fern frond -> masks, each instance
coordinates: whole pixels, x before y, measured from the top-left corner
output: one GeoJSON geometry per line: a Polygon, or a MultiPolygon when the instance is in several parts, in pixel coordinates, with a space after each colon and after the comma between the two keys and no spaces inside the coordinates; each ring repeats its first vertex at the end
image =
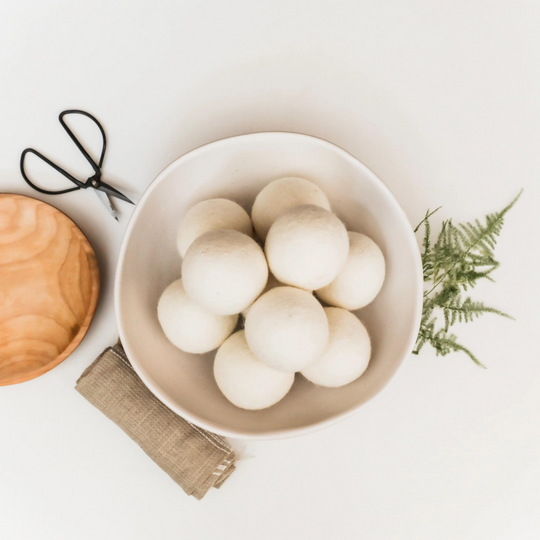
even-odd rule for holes
{"type": "Polygon", "coordinates": [[[454,225],[450,219],[443,222],[436,242],[432,245],[429,219],[440,207],[433,212],[427,211],[425,217],[416,228],[416,233],[423,224],[424,230],[422,262],[424,281],[430,283],[429,289],[425,291],[422,316],[414,354],[418,354],[426,344],[434,348],[437,355],[444,356],[453,352],[463,352],[479,366],[484,367],[469,349],[457,342],[457,337],[449,332],[450,328],[457,323],[471,322],[487,312],[513,319],[509,315],[469,297],[462,298],[462,292],[474,287],[482,279],[493,280],[490,274],[500,266],[494,255],[497,239],[501,232],[505,215],[515,204],[521,195],[523,189],[511,203],[499,212],[487,215],[483,223],[477,219],[471,222],[454,225]],[[437,323],[440,315],[444,318],[442,325],[437,323]]]}
{"type": "Polygon", "coordinates": [[[424,225],[424,235],[422,244],[423,248],[422,262],[423,268],[423,277],[424,281],[430,281],[433,271],[433,264],[431,258],[431,243],[430,239],[431,231],[431,227],[428,219],[442,207],[439,207],[433,211],[428,210],[424,218],[417,226],[414,231],[415,233],[419,230],[420,226],[424,225]]]}
{"type": "Polygon", "coordinates": [[[435,210],[431,211],[428,209],[425,216],[416,227],[413,232],[417,233],[421,226],[428,222],[430,217],[436,213],[436,212],[442,208],[442,206],[438,206],[435,210]]]}
{"type": "MultiPolygon", "coordinates": [[[[429,295],[470,252],[475,249],[479,250],[483,256],[493,258],[493,250],[503,225],[505,215],[515,204],[524,190],[521,190],[511,203],[502,210],[500,212],[486,216],[486,224],[482,225],[477,219],[475,226],[470,223],[462,224],[457,229],[449,220],[441,232],[443,239],[441,243],[441,262],[448,263],[451,254],[455,255],[454,261],[449,266],[442,276],[438,278],[437,271],[437,265],[434,273],[436,282],[432,287],[425,295],[429,295]]],[[[438,260],[435,254],[434,259],[438,260]]],[[[437,248],[438,240],[435,246],[437,248]]]]}
{"type": "Polygon", "coordinates": [[[513,319],[511,316],[497,309],[487,306],[482,302],[473,300],[469,297],[462,299],[460,292],[449,297],[435,296],[433,300],[434,304],[443,311],[445,322],[444,328],[447,332],[449,327],[457,323],[470,322],[484,314],[491,313],[508,318],[513,319]]]}
{"type": "Polygon", "coordinates": [[[454,334],[450,334],[441,329],[435,335],[431,343],[435,350],[437,356],[445,356],[454,352],[463,352],[480,367],[485,368],[485,367],[475,356],[469,349],[457,342],[457,338],[454,334]]]}

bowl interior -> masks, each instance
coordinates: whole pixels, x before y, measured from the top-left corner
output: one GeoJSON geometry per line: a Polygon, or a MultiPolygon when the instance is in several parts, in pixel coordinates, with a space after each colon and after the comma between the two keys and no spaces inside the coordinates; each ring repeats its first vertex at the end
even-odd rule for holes
{"type": "Polygon", "coordinates": [[[332,422],[352,412],[379,392],[388,382],[412,347],[418,328],[422,294],[421,269],[416,241],[405,215],[387,189],[375,175],[354,158],[334,145],[312,137],[286,133],[261,133],[225,139],[200,148],[176,160],[159,175],[146,191],[134,212],[123,241],[116,278],[116,309],[121,339],[134,368],[151,390],[169,407],[193,423],[226,436],[249,438],[271,438],[298,434],[332,422]],[[157,319],[156,307],[160,295],[167,285],[181,276],[181,260],[175,247],[177,227],[185,212],[196,203],[209,198],[222,197],[236,201],[249,212],[257,194],[269,182],[282,176],[301,176],[318,184],[329,198],[333,210],[350,230],[365,233],[377,242],[386,257],[387,275],[383,289],[373,303],[356,313],[368,328],[372,341],[372,358],[367,371],[361,378],[343,388],[331,389],[314,386],[297,373],[292,390],[281,402],[266,410],[250,411],[239,409],[226,400],[217,387],[212,372],[214,354],[192,355],[178,350],[165,338],[157,319]]]}

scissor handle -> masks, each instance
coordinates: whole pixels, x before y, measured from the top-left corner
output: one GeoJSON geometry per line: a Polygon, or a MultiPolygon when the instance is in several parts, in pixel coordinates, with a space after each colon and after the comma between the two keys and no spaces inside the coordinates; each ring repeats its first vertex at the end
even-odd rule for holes
{"type": "Polygon", "coordinates": [[[39,152],[31,148],[27,148],[21,153],[20,167],[21,173],[25,181],[34,189],[44,194],[57,195],[66,193],[78,190],[82,188],[86,188],[86,185],[78,180],[66,171],[61,168],[39,152]],[[68,179],[76,185],[76,187],[56,191],[46,190],[34,184],[28,177],[24,168],[26,155],[30,153],[35,155],[39,158],[68,179]]]}
{"type": "Polygon", "coordinates": [[[44,194],[57,195],[66,193],[81,189],[85,189],[91,185],[94,187],[100,182],[101,174],[101,169],[104,159],[106,148],[106,136],[103,128],[97,119],[93,116],[85,111],[72,109],[74,110],[66,110],[60,113],[59,118],[60,123],[79,150],[90,164],[95,174],[85,182],[82,182],[60,167],[39,152],[31,148],[26,149],[21,153],[20,167],[21,173],[25,181],[34,189],[44,194]],[[56,191],[46,190],[34,184],[29,178],[25,170],[25,158],[28,153],[33,154],[39,158],[76,185],[76,187],[56,191]],[[85,116],[91,119],[97,126],[102,136],[103,144],[98,164],[95,162],[71,130],[65,121],[64,117],[71,114],[77,114],[85,116]]]}
{"type": "Polygon", "coordinates": [[[107,144],[105,132],[103,128],[97,119],[89,113],[81,110],[71,109],[73,110],[66,110],[60,113],[59,120],[61,124],[77,147],[91,165],[94,170],[95,175],[99,178],[101,174],[101,168],[103,164],[107,144]],[[103,143],[102,149],[99,160],[97,164],[95,162],[85,149],[66,123],[64,117],[71,114],[77,114],[85,116],[91,119],[97,126],[101,134],[103,143]]]}

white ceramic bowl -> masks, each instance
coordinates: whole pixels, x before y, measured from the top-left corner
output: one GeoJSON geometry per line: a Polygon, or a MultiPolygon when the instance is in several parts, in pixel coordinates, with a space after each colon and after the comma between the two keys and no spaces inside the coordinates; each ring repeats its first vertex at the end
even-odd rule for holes
{"type": "Polygon", "coordinates": [[[172,410],[193,423],[221,435],[238,438],[269,439],[299,435],[331,424],[351,414],[379,392],[389,381],[412,349],[418,331],[422,302],[422,269],[416,240],[406,216],[384,184],[365,166],[345,151],[323,140],[299,134],[272,132],[246,135],[221,140],[196,149],[176,160],[156,177],[137,204],[123,239],[116,276],[115,305],[121,340],[135,370],[151,391],[172,410]],[[347,386],[335,389],[317,387],[299,375],[289,394],[277,405],[261,411],[246,411],[233,406],[219,391],[212,374],[213,353],[202,355],[187,354],[174,347],[166,338],[159,325],[156,308],[160,294],[170,282],[180,277],[181,261],[176,248],[177,227],[185,212],[196,203],[209,198],[222,197],[236,201],[249,211],[258,192],[271,181],[284,176],[300,176],[315,182],[328,196],[333,209],[350,230],[367,234],[380,246],[386,258],[387,274],[383,289],[373,303],[357,313],[371,335],[373,352],[370,364],[363,376],[347,386]]]}

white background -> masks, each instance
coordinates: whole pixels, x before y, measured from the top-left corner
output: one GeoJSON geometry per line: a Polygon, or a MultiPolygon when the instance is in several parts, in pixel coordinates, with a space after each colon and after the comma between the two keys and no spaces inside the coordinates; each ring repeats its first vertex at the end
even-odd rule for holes
{"type": "Polygon", "coordinates": [[[540,4],[535,0],[442,0],[327,0],[283,1],[275,0],[83,1],[3,0],[0,4],[0,190],[34,195],[18,175],[18,157],[25,146],[35,146],[76,170],[84,168],[55,117],[64,108],[77,107],[91,111],[104,122],[110,141],[104,176],[136,200],[155,175],[173,159],[199,145],[228,136],[264,130],[296,131],[321,137],[347,149],[369,167],[388,185],[415,225],[428,207],[444,206],[439,218],[471,219],[502,208],[524,186],[524,196],[508,218],[496,253],[503,264],[496,274],[497,283],[479,286],[474,295],[516,316],[517,322],[490,316],[458,330],[460,336],[489,367],[482,371],[461,355],[437,358],[428,351],[410,359],[386,390],[351,419],[307,437],[273,442],[238,443],[247,457],[221,490],[212,490],[202,502],[187,497],[129,438],[73,390],[76,379],[93,358],[116,339],[112,284],[119,245],[131,208],[121,203],[121,225],[114,223],[90,191],[43,199],[61,208],[79,224],[97,251],[104,285],[94,323],[82,344],[68,360],[40,379],[0,390],[0,537],[4,540],[212,539],[525,540],[540,538],[540,390],[538,250],[540,223],[540,4]]]}

